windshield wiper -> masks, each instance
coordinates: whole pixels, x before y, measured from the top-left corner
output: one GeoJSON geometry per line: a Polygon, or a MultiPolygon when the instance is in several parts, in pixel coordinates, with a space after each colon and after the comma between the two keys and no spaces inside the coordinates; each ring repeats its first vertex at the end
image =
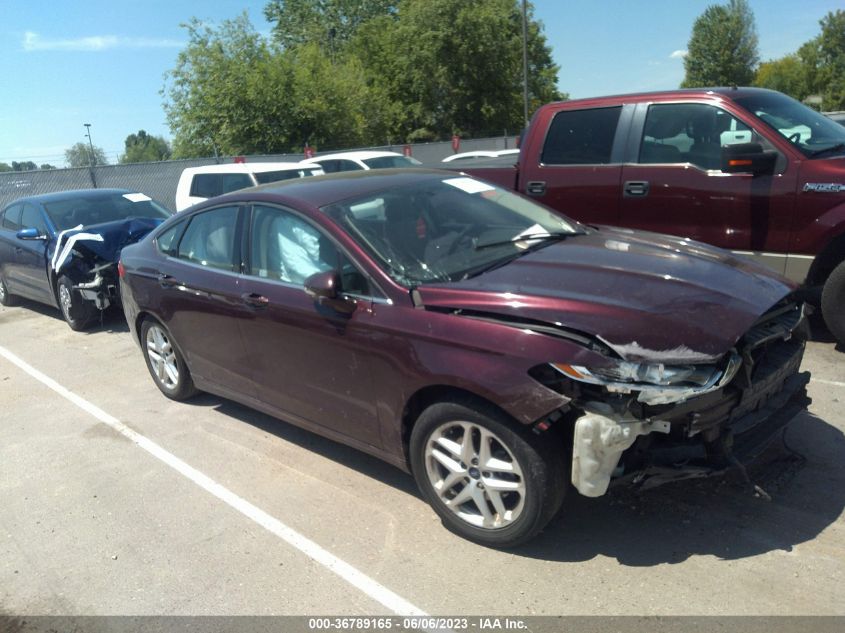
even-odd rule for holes
{"type": "Polygon", "coordinates": [[[837,143],[828,147],[820,149],[810,152],[809,156],[812,158],[824,154],[845,149],[845,143],[837,143]]]}
{"type": "Polygon", "coordinates": [[[572,231],[574,232],[550,232],[527,234],[521,234],[507,240],[484,243],[475,245],[474,250],[481,250],[492,247],[523,242],[540,242],[561,241],[574,235],[584,234],[581,232],[572,231]]]}

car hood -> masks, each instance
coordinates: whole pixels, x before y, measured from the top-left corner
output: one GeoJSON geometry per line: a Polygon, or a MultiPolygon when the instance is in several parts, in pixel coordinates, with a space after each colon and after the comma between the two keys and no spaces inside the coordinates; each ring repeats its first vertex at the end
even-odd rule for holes
{"type": "Polygon", "coordinates": [[[440,284],[424,284],[417,288],[420,300],[426,308],[459,310],[465,313],[493,317],[500,315],[508,320],[525,323],[537,322],[598,337],[628,361],[673,363],[712,362],[729,350],[760,316],[795,288],[791,283],[774,272],[751,261],[707,245],[665,235],[601,227],[533,251],[504,266],[463,281],[440,284]]]}
{"type": "Polygon", "coordinates": [[[141,239],[161,223],[164,219],[137,218],[130,219],[92,225],[62,233],[62,245],[66,244],[75,235],[82,234],[73,244],[73,249],[86,256],[92,256],[100,260],[117,263],[122,248],[141,239]],[[103,239],[89,239],[90,235],[98,236],[103,239]]]}

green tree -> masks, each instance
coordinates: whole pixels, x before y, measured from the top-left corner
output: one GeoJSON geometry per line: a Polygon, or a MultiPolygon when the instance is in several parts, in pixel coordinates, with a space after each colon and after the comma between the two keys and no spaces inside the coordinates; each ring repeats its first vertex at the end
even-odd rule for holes
{"type": "MultiPolygon", "coordinates": [[[[350,46],[363,62],[371,89],[385,93],[388,104],[382,108],[388,119],[388,128],[391,136],[411,141],[441,139],[456,133],[466,136],[499,135],[505,130],[516,131],[523,127],[522,68],[522,12],[517,0],[401,0],[396,17],[374,18],[362,26],[350,46]]],[[[528,31],[529,85],[532,111],[542,103],[562,98],[556,87],[558,67],[554,64],[540,23],[534,19],[531,6],[528,31]]]]}
{"type": "Polygon", "coordinates": [[[93,155],[92,157],[90,145],[80,141],[65,151],[65,160],[69,167],[86,167],[92,165],[104,165],[108,164],[104,151],[98,146],[93,146],[93,155]]]}
{"type": "Polygon", "coordinates": [[[13,171],[12,167],[8,163],[2,162],[0,162],[0,172],[6,172],[13,171]]]}
{"type": "Polygon", "coordinates": [[[189,44],[178,54],[176,68],[166,75],[166,84],[162,92],[165,99],[164,107],[173,136],[173,157],[209,156],[216,153],[229,155],[271,153],[287,150],[291,142],[291,113],[307,104],[294,104],[291,99],[293,70],[289,61],[277,53],[252,27],[246,14],[224,22],[217,29],[194,19],[184,27],[188,30],[189,44]]]}
{"type": "Polygon", "coordinates": [[[273,24],[273,37],[282,47],[287,48],[308,44],[316,44],[322,49],[331,52],[341,48],[351,39],[362,24],[376,17],[395,14],[399,0],[271,0],[264,9],[265,18],[273,24]]]}
{"type": "Polygon", "coordinates": [[[39,169],[44,170],[50,170],[57,169],[57,167],[53,165],[46,163],[40,165],[39,169]]]}
{"type": "Polygon", "coordinates": [[[759,61],[756,28],[753,14],[746,0],[730,0],[727,5],[711,5],[695,20],[688,46],[688,53],[684,60],[686,74],[681,86],[688,87],[750,85],[755,76],[755,69],[759,61]]]}
{"type": "Polygon", "coordinates": [[[125,140],[125,153],[120,157],[119,162],[124,163],[152,162],[166,160],[170,158],[172,153],[169,143],[162,137],[147,134],[145,130],[139,130],[138,134],[130,134],[125,140]]]}
{"type": "Polygon", "coordinates": [[[822,109],[827,110],[840,110],[845,109],[845,11],[838,10],[827,14],[820,22],[822,32],[815,41],[815,47],[818,57],[817,74],[815,78],[815,88],[823,97],[822,109]]]}
{"type": "Polygon", "coordinates": [[[37,170],[38,166],[34,162],[30,161],[25,161],[21,162],[13,161],[11,165],[13,171],[30,171],[37,170]]]}
{"type": "Polygon", "coordinates": [[[767,88],[779,91],[789,95],[799,100],[804,99],[810,92],[804,60],[796,53],[792,53],[776,60],[771,60],[760,64],[753,82],[754,86],[767,88]]]}

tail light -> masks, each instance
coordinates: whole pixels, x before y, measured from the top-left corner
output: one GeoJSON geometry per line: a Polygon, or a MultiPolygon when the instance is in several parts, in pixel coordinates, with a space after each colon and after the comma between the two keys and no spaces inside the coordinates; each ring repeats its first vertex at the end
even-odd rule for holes
{"type": "Polygon", "coordinates": [[[117,267],[118,274],[119,278],[123,278],[125,275],[125,268],[123,264],[122,260],[119,260],[117,267]]]}

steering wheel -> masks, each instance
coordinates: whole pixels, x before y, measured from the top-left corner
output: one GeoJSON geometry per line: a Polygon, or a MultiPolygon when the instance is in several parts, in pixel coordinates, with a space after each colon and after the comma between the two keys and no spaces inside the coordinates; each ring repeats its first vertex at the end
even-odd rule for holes
{"type": "Polygon", "coordinates": [[[466,226],[458,232],[458,234],[450,245],[445,256],[451,256],[457,251],[460,245],[464,242],[466,237],[475,229],[482,230],[483,226],[478,223],[473,223],[466,226]]]}
{"type": "Polygon", "coordinates": [[[787,137],[789,141],[797,144],[801,139],[801,132],[797,132],[787,137]]]}

